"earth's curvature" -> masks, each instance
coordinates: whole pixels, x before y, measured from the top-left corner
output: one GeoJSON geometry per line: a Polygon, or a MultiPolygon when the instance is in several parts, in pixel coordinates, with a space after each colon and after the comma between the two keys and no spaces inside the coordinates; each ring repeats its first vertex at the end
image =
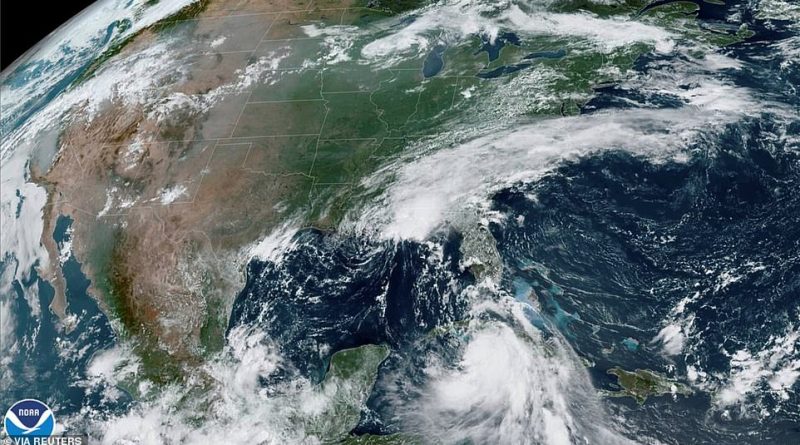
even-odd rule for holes
{"type": "Polygon", "coordinates": [[[0,74],[2,233],[0,272],[0,406],[35,397],[53,408],[59,434],[88,434],[96,443],[589,444],[791,444],[800,442],[800,6],[791,0],[709,1],[583,0],[472,1],[304,0],[103,0],[81,13],[0,74]]]}

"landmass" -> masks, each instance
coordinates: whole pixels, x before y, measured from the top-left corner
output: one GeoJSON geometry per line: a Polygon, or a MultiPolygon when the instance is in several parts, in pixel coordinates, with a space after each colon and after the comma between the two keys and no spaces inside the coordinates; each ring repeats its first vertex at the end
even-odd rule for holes
{"type": "Polygon", "coordinates": [[[326,441],[334,441],[343,440],[358,424],[362,408],[370,394],[377,378],[378,366],[389,356],[389,348],[382,345],[367,345],[359,347],[336,352],[331,358],[329,369],[317,392],[320,397],[325,400],[325,407],[323,411],[301,421],[305,424],[306,433],[321,438],[326,441]]]}
{"type": "Polygon", "coordinates": [[[367,435],[351,436],[337,443],[343,445],[419,445],[425,442],[401,434],[381,435],[377,435],[365,434],[367,435]]]}
{"type": "Polygon", "coordinates": [[[631,372],[616,367],[608,370],[607,373],[617,377],[618,384],[621,389],[617,391],[604,391],[603,394],[610,397],[633,397],[639,405],[644,404],[649,397],[655,397],[667,394],[682,395],[687,396],[692,394],[692,390],[687,385],[680,383],[654,371],[643,369],[637,369],[631,372]]]}
{"type": "MultiPolygon", "coordinates": [[[[422,4],[416,1],[296,0],[202,0],[112,46],[84,71],[72,88],[96,88],[94,81],[107,77],[115,81],[101,86],[118,92],[91,113],[76,112],[58,136],[58,152],[47,168],[32,166],[31,177],[49,191],[42,242],[53,259],[60,254],[51,235],[60,214],[73,218],[73,249],[92,285],[90,290],[142,360],[141,378],[158,384],[178,381],[223,346],[231,304],[243,285],[245,264],[252,258],[252,247],[288,220],[299,226],[335,230],[348,213],[381,191],[364,188],[363,179],[414,147],[454,136],[453,128],[480,125],[472,119],[477,109],[490,121],[576,114],[592,96],[594,87],[621,81],[638,56],[653,50],[652,44],[636,41],[598,50],[593,43],[552,32],[521,39],[511,28],[494,41],[478,35],[451,41],[397,63],[365,63],[357,56],[371,41],[362,39],[358,31],[367,29],[381,37],[392,31],[372,26],[422,4]],[[152,76],[153,84],[137,85],[135,76],[152,76]],[[181,66],[159,72],[177,59],[181,66]]],[[[708,30],[700,27],[692,14],[698,6],[680,1],[645,10],[645,1],[628,0],[607,5],[578,0],[557,5],[555,11],[643,21],[669,29],[676,37],[711,45],[729,44],[746,37],[745,30],[708,30]]],[[[471,268],[476,275],[499,276],[502,266],[489,230],[477,218],[467,219],[466,248],[474,250],[471,268]]],[[[58,273],[50,273],[56,292],[53,311],[66,315],[63,280],[58,273]]]]}

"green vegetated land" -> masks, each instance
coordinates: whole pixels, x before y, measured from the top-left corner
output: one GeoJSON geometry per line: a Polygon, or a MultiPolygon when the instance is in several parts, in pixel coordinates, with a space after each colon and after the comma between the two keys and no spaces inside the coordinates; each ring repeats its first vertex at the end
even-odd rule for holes
{"type": "MultiPolygon", "coordinates": [[[[388,161],[395,159],[417,142],[426,141],[474,119],[507,119],[507,115],[530,116],[576,115],[592,95],[593,88],[623,80],[638,57],[652,50],[652,45],[639,42],[608,49],[577,37],[545,36],[521,37],[519,44],[506,43],[495,60],[490,60],[487,52],[480,50],[484,43],[478,35],[448,45],[442,52],[444,67],[432,77],[425,77],[423,70],[427,54],[408,54],[404,62],[387,67],[366,65],[356,59],[319,68],[319,75],[311,81],[307,72],[288,73],[272,87],[294,100],[314,98],[318,102],[304,107],[277,106],[275,112],[298,112],[296,118],[306,122],[322,122],[313,157],[303,153],[288,161],[296,171],[308,174],[308,188],[303,188],[290,203],[296,209],[303,211],[309,224],[325,228],[335,228],[348,209],[381,191],[359,188],[360,180],[388,161]]],[[[599,5],[586,1],[576,1],[556,6],[560,12],[588,11],[603,17],[628,18],[663,28],[678,39],[699,43],[694,55],[701,58],[704,45],[714,47],[739,41],[747,36],[745,29],[734,32],[713,29],[699,24],[695,17],[697,5],[690,2],[680,2],[643,10],[648,2],[632,0],[620,5],[599,5]]],[[[313,60],[325,51],[307,42],[297,49],[297,60],[313,60]]],[[[370,40],[355,42],[352,53],[357,54],[370,40]]]]}
{"type": "Polygon", "coordinates": [[[670,394],[689,395],[693,393],[689,387],[681,383],[675,381],[659,373],[650,370],[638,369],[634,371],[627,371],[616,367],[608,370],[608,374],[616,376],[620,387],[620,391],[606,391],[604,394],[611,397],[630,397],[635,399],[638,404],[643,404],[648,398],[670,394]]]}
{"type": "Polygon", "coordinates": [[[317,390],[325,402],[325,408],[321,414],[303,420],[306,433],[330,442],[342,440],[356,427],[360,419],[360,413],[370,394],[377,378],[378,367],[389,356],[389,348],[382,345],[365,345],[359,347],[336,352],[331,357],[329,369],[317,390]]]}

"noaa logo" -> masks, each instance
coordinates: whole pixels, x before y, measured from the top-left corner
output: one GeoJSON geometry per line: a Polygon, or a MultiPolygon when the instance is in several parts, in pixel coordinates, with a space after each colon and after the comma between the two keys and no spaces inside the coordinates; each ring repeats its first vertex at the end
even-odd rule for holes
{"type": "Polygon", "coordinates": [[[46,405],[40,401],[33,399],[26,399],[17,402],[7,411],[4,421],[5,431],[8,436],[15,437],[51,436],[55,427],[55,420],[52,410],[46,405]]]}

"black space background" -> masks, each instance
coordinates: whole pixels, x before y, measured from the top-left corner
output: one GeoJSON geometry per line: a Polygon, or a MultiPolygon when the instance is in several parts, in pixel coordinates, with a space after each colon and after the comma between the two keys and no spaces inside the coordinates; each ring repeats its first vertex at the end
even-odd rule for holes
{"type": "Polygon", "coordinates": [[[0,64],[3,69],[12,63],[22,54],[66,21],[94,2],[86,0],[0,0],[0,64]]]}

